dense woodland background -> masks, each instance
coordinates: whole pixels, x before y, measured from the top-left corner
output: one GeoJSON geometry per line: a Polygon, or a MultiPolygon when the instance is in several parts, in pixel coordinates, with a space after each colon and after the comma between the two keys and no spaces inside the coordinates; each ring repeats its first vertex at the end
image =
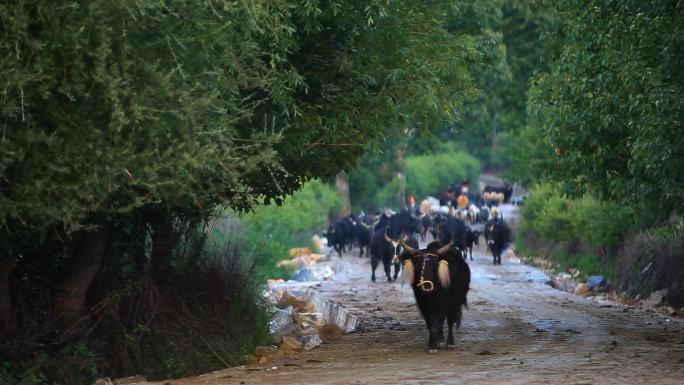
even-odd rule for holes
{"type": "Polygon", "coordinates": [[[496,169],[511,182],[518,181],[531,189],[516,239],[518,250],[610,277],[614,289],[631,297],[667,287],[672,305],[684,306],[684,221],[684,140],[682,136],[684,5],[681,1],[462,0],[204,1],[12,1],[0,5],[0,384],[84,384],[99,376],[146,375],[149,379],[188,375],[239,363],[240,356],[267,341],[268,312],[259,295],[266,278],[289,274],[275,266],[289,247],[303,245],[346,205],[333,187],[337,178],[348,182],[353,211],[401,206],[400,184],[417,197],[435,194],[453,181],[476,178],[482,168],[496,169]]]}

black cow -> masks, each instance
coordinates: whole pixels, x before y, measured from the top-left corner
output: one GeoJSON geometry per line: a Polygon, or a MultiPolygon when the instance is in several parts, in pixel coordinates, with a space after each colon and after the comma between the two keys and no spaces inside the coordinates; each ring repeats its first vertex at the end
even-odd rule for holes
{"type": "Polygon", "coordinates": [[[389,224],[390,220],[393,215],[393,213],[388,212],[390,211],[384,210],[386,211],[378,211],[375,218],[376,218],[374,222],[374,231],[381,228],[385,228],[389,226],[389,224]]]}
{"type": "Polygon", "coordinates": [[[368,215],[362,214],[357,217],[355,229],[356,235],[356,239],[358,243],[359,251],[359,257],[362,257],[364,254],[364,247],[369,253],[370,251],[371,240],[373,235],[372,219],[368,215]]]}
{"type": "Polygon", "coordinates": [[[420,230],[421,239],[424,243],[426,236],[427,232],[432,228],[433,224],[432,220],[431,220],[429,215],[425,215],[421,217],[421,232],[420,230]]]}
{"type": "Polygon", "coordinates": [[[438,242],[431,242],[426,249],[419,250],[402,242],[402,246],[405,250],[402,256],[405,277],[412,287],[417,305],[426,323],[429,333],[428,349],[429,353],[436,353],[438,346],[444,346],[443,328],[445,319],[447,321],[448,331],[446,342],[446,348],[456,348],[453,333],[453,323],[459,328],[462,318],[462,307],[467,305],[467,294],[470,283],[470,271],[469,267],[460,254],[453,249],[451,243],[444,245],[438,242]]]}
{"type": "Polygon", "coordinates": [[[466,250],[466,260],[468,252],[470,255],[470,259],[473,260],[472,251],[473,245],[479,245],[479,236],[481,235],[481,231],[468,228],[466,234],[465,246],[466,250]]]}
{"type": "Polygon", "coordinates": [[[390,282],[397,279],[401,267],[399,257],[401,251],[401,247],[399,244],[399,239],[388,237],[388,228],[384,228],[375,231],[370,248],[370,253],[372,272],[371,278],[372,282],[376,282],[375,271],[380,261],[382,261],[387,280],[390,282]],[[391,275],[391,268],[394,264],[394,276],[391,275]]]}
{"type": "Polygon", "coordinates": [[[345,240],[345,249],[350,251],[353,247],[357,246],[358,243],[356,231],[356,227],[358,219],[357,215],[351,214],[341,219],[346,223],[346,229],[348,233],[347,237],[345,240]]]}
{"type": "Polygon", "coordinates": [[[336,252],[337,250],[339,257],[349,247],[353,239],[353,224],[349,221],[345,219],[338,219],[331,224],[325,234],[328,241],[328,246],[333,247],[336,252]]]}
{"type": "Polygon", "coordinates": [[[452,216],[439,213],[435,216],[434,221],[437,235],[437,239],[444,244],[450,243],[461,252],[464,258],[466,258],[465,252],[466,244],[466,235],[468,227],[464,221],[453,217],[452,216]]]}
{"type": "Polygon", "coordinates": [[[380,261],[382,261],[388,281],[396,280],[398,276],[401,266],[399,262],[399,257],[401,249],[399,245],[399,240],[407,236],[411,236],[421,231],[420,221],[417,217],[413,216],[407,211],[402,211],[394,215],[390,216],[383,214],[375,228],[370,248],[372,274],[371,275],[371,281],[376,282],[375,271],[380,261]],[[391,275],[391,267],[394,263],[394,276],[391,275]]]}
{"type": "Polygon", "coordinates": [[[510,243],[510,229],[504,220],[500,218],[491,218],[485,225],[484,236],[493,257],[493,264],[501,264],[501,255],[503,251],[510,243]]]}

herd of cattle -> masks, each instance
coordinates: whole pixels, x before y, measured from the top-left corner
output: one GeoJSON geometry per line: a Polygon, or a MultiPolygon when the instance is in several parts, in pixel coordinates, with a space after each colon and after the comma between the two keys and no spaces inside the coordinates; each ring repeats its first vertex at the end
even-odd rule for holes
{"type": "Polygon", "coordinates": [[[358,246],[360,257],[370,255],[371,281],[376,282],[375,272],[381,261],[388,281],[397,280],[402,269],[405,281],[411,284],[417,304],[429,330],[428,352],[436,352],[438,345],[444,345],[442,329],[446,320],[448,328],[446,348],[454,348],[453,324],[460,326],[463,306],[467,306],[467,294],[470,283],[470,271],[467,258],[473,259],[472,250],[474,244],[479,244],[479,237],[483,234],[495,264],[501,264],[501,255],[510,242],[510,230],[497,206],[511,199],[510,188],[486,187],[482,194],[468,194],[467,187],[461,186],[456,189],[450,189],[451,194],[443,194],[439,199],[428,197],[417,207],[414,202],[407,208],[397,212],[387,209],[372,216],[363,213],[334,220],[325,233],[329,244],[340,256],[358,246]],[[419,246],[418,236],[424,243],[429,236],[432,240],[423,250],[419,246]],[[473,229],[479,224],[484,224],[484,232],[473,229]]]}

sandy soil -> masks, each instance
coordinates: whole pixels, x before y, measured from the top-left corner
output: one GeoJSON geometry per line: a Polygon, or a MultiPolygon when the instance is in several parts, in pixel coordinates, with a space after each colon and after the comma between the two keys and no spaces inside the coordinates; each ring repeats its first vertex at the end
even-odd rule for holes
{"type": "Polygon", "coordinates": [[[232,368],[191,378],[163,381],[155,384],[191,385],[218,384],[565,384],[684,384],[684,320],[656,313],[558,291],[545,284],[548,278],[542,271],[522,264],[514,257],[504,258],[502,265],[493,266],[491,256],[481,247],[470,264],[473,275],[472,290],[469,294],[470,308],[464,312],[464,322],[457,335],[456,350],[442,350],[435,354],[427,354],[427,329],[417,309],[410,287],[397,283],[371,282],[369,260],[352,256],[344,256],[350,269],[318,287],[322,294],[335,300],[360,317],[359,329],[330,343],[288,359],[269,364],[232,368]]]}

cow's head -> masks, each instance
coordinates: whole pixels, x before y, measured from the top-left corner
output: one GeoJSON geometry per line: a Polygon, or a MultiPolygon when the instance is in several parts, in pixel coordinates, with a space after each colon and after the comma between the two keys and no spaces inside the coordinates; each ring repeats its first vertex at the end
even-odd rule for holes
{"type": "Polygon", "coordinates": [[[401,234],[399,234],[399,236],[392,237],[388,235],[388,229],[385,229],[384,236],[385,241],[390,244],[391,244],[393,253],[392,259],[392,263],[397,263],[401,262],[399,257],[401,249],[400,240],[401,234]]]}
{"type": "Polygon", "coordinates": [[[448,259],[452,253],[452,243],[442,245],[437,242],[433,242],[425,249],[420,250],[407,246],[403,239],[399,242],[404,250],[402,257],[404,267],[403,272],[403,278],[405,282],[409,282],[412,286],[420,289],[424,292],[432,292],[435,288],[435,284],[439,283],[442,288],[448,288],[451,283],[451,278],[448,259]]]}
{"type": "Polygon", "coordinates": [[[499,222],[495,220],[486,224],[486,229],[488,233],[487,242],[490,246],[494,244],[496,240],[500,238],[500,233],[504,231],[502,226],[500,222],[499,222]]]}
{"type": "Polygon", "coordinates": [[[494,235],[496,227],[494,223],[488,223],[486,229],[486,230],[489,235],[487,238],[487,244],[491,246],[494,242],[494,235]]]}

